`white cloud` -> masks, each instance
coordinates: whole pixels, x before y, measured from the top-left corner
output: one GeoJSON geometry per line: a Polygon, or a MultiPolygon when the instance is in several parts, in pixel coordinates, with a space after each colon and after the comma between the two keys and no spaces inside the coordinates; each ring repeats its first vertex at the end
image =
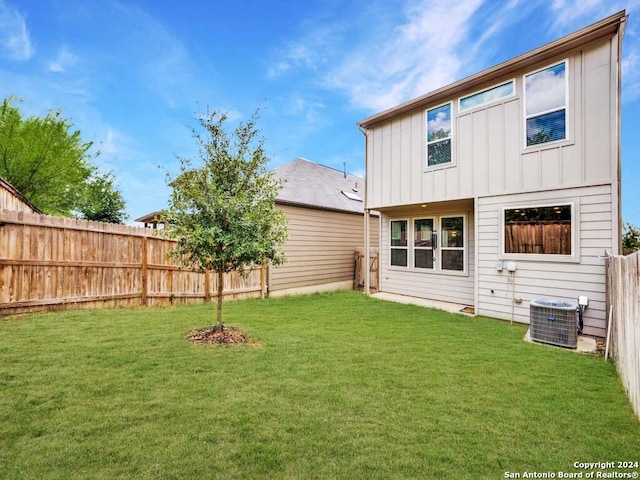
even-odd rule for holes
{"type": "Polygon", "coordinates": [[[326,106],[320,101],[312,98],[308,98],[300,94],[294,94],[288,99],[287,104],[288,110],[295,115],[303,117],[308,126],[317,126],[326,123],[326,119],[322,113],[326,106]]]}
{"type": "Polygon", "coordinates": [[[631,102],[640,98],[640,52],[636,49],[630,52],[623,58],[622,65],[622,74],[623,88],[622,93],[624,102],[631,102]]]}
{"type": "Polygon", "coordinates": [[[49,62],[48,67],[48,71],[56,73],[66,72],[68,69],[76,64],[78,60],[78,57],[72,53],[66,45],[63,45],[59,50],[57,55],[55,59],[49,62]]]}
{"type": "Polygon", "coordinates": [[[315,25],[313,29],[307,31],[303,38],[294,42],[288,42],[275,53],[276,59],[267,69],[267,78],[275,78],[300,68],[304,68],[310,70],[316,70],[325,65],[337,54],[336,49],[336,41],[341,35],[342,27],[335,25],[315,25]]]}
{"type": "Polygon", "coordinates": [[[469,22],[472,16],[482,4],[482,0],[462,0],[454,2],[438,0],[414,2],[405,10],[405,22],[397,28],[386,42],[369,42],[344,60],[341,65],[329,74],[327,82],[329,86],[347,91],[355,106],[373,110],[381,110],[432,90],[451,82],[457,77],[463,64],[458,50],[467,40],[469,22]]]}
{"type": "Polygon", "coordinates": [[[0,47],[7,57],[13,60],[20,61],[27,61],[34,55],[34,49],[27,28],[25,18],[17,9],[13,9],[2,0],[0,0],[0,47]]]}
{"type": "Polygon", "coordinates": [[[640,8],[640,0],[610,0],[606,1],[598,0],[555,0],[552,5],[551,9],[555,17],[554,29],[560,34],[564,34],[569,31],[573,31],[620,11],[625,9],[627,14],[632,13],[640,8]]]}

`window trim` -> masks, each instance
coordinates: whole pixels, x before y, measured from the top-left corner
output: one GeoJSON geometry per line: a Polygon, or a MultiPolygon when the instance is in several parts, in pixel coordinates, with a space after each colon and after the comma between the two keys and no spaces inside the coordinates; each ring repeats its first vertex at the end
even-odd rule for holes
{"type": "Polygon", "coordinates": [[[540,261],[562,263],[580,263],[580,254],[579,250],[580,246],[580,224],[579,220],[580,216],[580,202],[576,199],[571,200],[547,201],[540,203],[535,203],[523,202],[506,204],[500,207],[500,217],[499,258],[507,260],[540,261]],[[505,211],[513,209],[540,208],[544,207],[551,208],[557,206],[567,206],[571,206],[571,255],[549,254],[517,253],[505,253],[505,211]]]}
{"type": "Polygon", "coordinates": [[[458,98],[458,113],[466,112],[478,108],[484,107],[491,104],[505,101],[505,100],[516,96],[516,78],[511,79],[474,92],[463,96],[458,98]],[[487,101],[481,103],[467,108],[463,108],[462,104],[462,100],[486,92],[495,88],[503,86],[510,83],[511,83],[513,88],[510,94],[493,100],[487,101]]]}
{"type": "Polygon", "coordinates": [[[469,237],[468,212],[451,212],[447,213],[426,215],[418,215],[406,217],[390,217],[388,223],[389,230],[387,235],[387,240],[389,244],[387,249],[389,256],[386,268],[390,270],[405,271],[427,274],[459,276],[469,277],[469,237]],[[441,268],[442,260],[440,244],[441,242],[441,218],[463,217],[463,247],[450,248],[451,250],[458,249],[463,250],[463,270],[444,270],[441,268]],[[436,249],[437,253],[433,269],[417,267],[415,267],[414,238],[415,220],[426,219],[434,218],[434,232],[438,234],[438,245],[436,249]],[[407,247],[391,247],[391,223],[395,221],[407,221],[408,230],[407,235],[408,242],[407,247]],[[403,266],[391,265],[391,248],[404,248],[408,249],[407,260],[407,267],[403,266]]]}
{"type": "Polygon", "coordinates": [[[550,145],[556,146],[564,142],[571,142],[570,127],[570,112],[569,105],[570,101],[569,92],[569,85],[570,67],[569,58],[565,58],[524,74],[522,75],[523,115],[523,148],[526,150],[535,150],[544,148],[550,145]],[[564,106],[561,108],[554,108],[528,115],[527,112],[527,77],[559,65],[564,63],[565,67],[565,91],[564,106]],[[527,120],[532,118],[559,111],[565,110],[565,138],[532,145],[527,145],[527,120]]]}
{"type": "Polygon", "coordinates": [[[424,114],[425,123],[424,127],[425,149],[425,170],[432,170],[442,168],[450,167],[455,164],[454,159],[454,111],[453,107],[454,103],[452,100],[438,105],[425,109],[424,114]],[[436,110],[446,105],[449,105],[450,109],[450,130],[449,137],[432,141],[428,140],[429,123],[428,116],[429,111],[436,110]],[[451,157],[449,162],[433,165],[429,165],[429,145],[445,140],[450,139],[451,153],[451,157]]]}
{"type": "Polygon", "coordinates": [[[412,231],[411,226],[411,222],[409,218],[394,218],[389,220],[389,267],[393,268],[397,268],[406,270],[411,268],[412,260],[411,252],[411,248],[412,242],[411,238],[412,231]],[[395,246],[391,245],[392,241],[391,237],[393,228],[392,225],[393,222],[406,222],[406,230],[407,246],[395,246]],[[400,265],[392,265],[392,249],[404,249],[407,253],[407,265],[404,266],[400,265]]]}

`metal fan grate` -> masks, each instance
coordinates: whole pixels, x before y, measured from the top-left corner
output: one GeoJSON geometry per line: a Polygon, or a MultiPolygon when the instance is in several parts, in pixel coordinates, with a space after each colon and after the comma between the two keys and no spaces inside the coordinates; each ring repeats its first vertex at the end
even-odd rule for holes
{"type": "Polygon", "coordinates": [[[576,304],[562,300],[552,299],[537,299],[530,302],[530,336],[532,340],[540,342],[564,347],[573,348],[577,348],[576,304]]]}

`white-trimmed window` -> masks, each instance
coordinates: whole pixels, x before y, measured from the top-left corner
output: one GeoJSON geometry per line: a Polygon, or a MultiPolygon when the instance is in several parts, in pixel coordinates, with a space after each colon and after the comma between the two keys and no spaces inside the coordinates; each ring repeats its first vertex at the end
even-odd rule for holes
{"type": "Polygon", "coordinates": [[[391,240],[390,245],[390,266],[408,267],[408,220],[392,220],[390,223],[391,240]]]}
{"type": "Polygon", "coordinates": [[[440,221],[441,237],[441,270],[464,271],[465,263],[465,245],[464,216],[451,216],[449,217],[441,217],[440,221]]]}
{"type": "Polygon", "coordinates": [[[515,92],[515,80],[510,80],[510,81],[494,86],[459,99],[459,110],[460,112],[488,104],[509,97],[514,96],[515,92]]]}
{"type": "Polygon", "coordinates": [[[452,162],[452,104],[448,103],[426,111],[427,134],[427,167],[434,167],[447,164],[452,162]]]}
{"type": "Polygon", "coordinates": [[[503,254],[509,254],[570,256],[574,255],[575,212],[574,203],[563,203],[551,205],[519,207],[504,207],[503,212],[503,254]]]}
{"type": "Polygon", "coordinates": [[[567,60],[561,62],[524,76],[525,104],[525,124],[526,146],[531,146],[567,139],[568,67],[567,60]]]}
{"type": "Polygon", "coordinates": [[[391,267],[402,267],[418,271],[442,273],[466,273],[467,264],[467,223],[466,214],[449,215],[390,220],[390,259],[389,263],[391,267]]]}

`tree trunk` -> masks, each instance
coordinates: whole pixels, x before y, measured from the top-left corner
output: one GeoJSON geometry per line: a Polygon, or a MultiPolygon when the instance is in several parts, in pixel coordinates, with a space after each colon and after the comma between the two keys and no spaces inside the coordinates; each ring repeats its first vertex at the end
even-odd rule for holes
{"type": "Polygon", "coordinates": [[[222,314],[223,292],[224,273],[221,269],[217,273],[218,278],[217,285],[217,320],[215,328],[215,331],[222,331],[224,328],[222,321],[222,314]]]}

